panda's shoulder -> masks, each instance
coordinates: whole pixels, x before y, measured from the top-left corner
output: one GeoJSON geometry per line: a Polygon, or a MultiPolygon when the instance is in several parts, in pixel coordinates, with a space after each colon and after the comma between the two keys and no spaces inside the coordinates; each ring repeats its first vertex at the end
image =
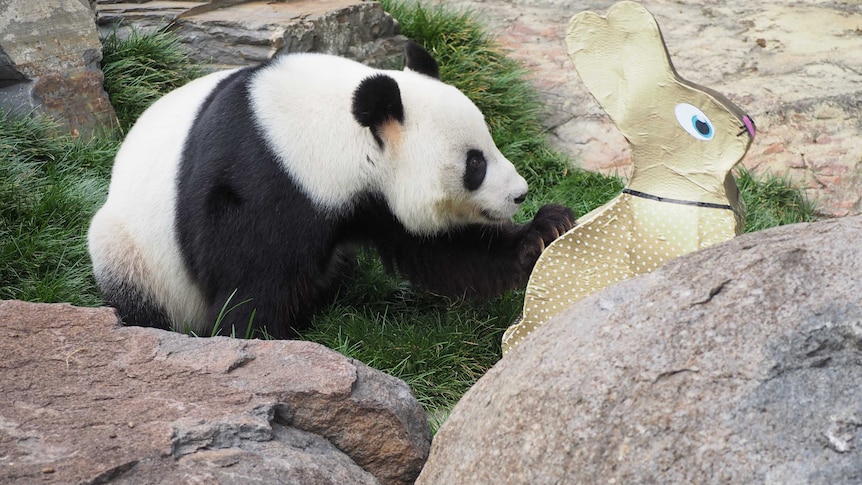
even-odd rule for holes
{"type": "Polygon", "coordinates": [[[198,122],[211,116],[222,117],[227,113],[231,106],[235,107],[248,106],[247,94],[251,80],[256,72],[265,67],[265,64],[256,66],[237,69],[220,79],[210,92],[201,105],[198,112],[198,122]]]}
{"type": "Polygon", "coordinates": [[[375,69],[357,61],[340,56],[322,53],[293,53],[276,56],[258,67],[265,71],[290,72],[301,74],[331,75],[335,79],[341,79],[345,71],[356,70],[368,71],[375,69]]]}

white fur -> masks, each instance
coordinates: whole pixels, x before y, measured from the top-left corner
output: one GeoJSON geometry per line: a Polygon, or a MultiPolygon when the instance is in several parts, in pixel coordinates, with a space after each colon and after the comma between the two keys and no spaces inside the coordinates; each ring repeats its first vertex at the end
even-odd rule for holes
{"type": "Polygon", "coordinates": [[[412,71],[382,71],[396,80],[400,88],[405,114],[404,127],[392,129],[382,152],[367,129],[359,125],[351,114],[353,90],[366,78],[380,71],[342,58],[315,54],[284,56],[253,79],[252,98],[262,131],[273,148],[282,158],[286,171],[305,188],[306,194],[321,206],[336,211],[346,208],[358,193],[377,190],[385,196],[396,216],[412,233],[433,234],[463,223],[508,219],[518,210],[513,200],[527,191],[527,184],[494,144],[481,112],[456,88],[412,71]],[[467,153],[472,148],[484,152],[488,165],[484,183],[474,192],[465,191],[462,180],[467,153]]]}

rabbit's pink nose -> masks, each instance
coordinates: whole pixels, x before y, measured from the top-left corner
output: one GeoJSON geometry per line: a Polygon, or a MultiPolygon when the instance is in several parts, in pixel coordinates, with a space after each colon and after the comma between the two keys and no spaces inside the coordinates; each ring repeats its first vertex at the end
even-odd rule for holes
{"type": "Polygon", "coordinates": [[[754,121],[749,116],[745,115],[744,115],[742,119],[745,126],[751,137],[754,138],[755,136],[756,131],[754,121]]]}

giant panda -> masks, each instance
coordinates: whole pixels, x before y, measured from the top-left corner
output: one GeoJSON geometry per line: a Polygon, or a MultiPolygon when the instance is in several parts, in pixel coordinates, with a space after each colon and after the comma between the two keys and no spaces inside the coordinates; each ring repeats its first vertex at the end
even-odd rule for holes
{"type": "Polygon", "coordinates": [[[481,111],[458,89],[439,80],[439,65],[420,45],[408,42],[404,71],[378,70],[341,57],[312,53],[282,55],[258,66],[213,73],[166,94],[145,111],[127,135],[115,158],[107,200],[93,218],[87,236],[96,280],[108,304],[115,306],[124,323],[209,334],[224,307],[244,302],[224,317],[219,328],[244,332],[247,324],[276,338],[291,338],[309,322],[315,309],[332,298],[358,246],[374,248],[387,267],[419,287],[445,295],[487,298],[524,285],[542,249],[575,224],[571,210],[559,205],[544,205],[530,223],[521,226],[510,221],[527,195],[527,183],[493,143],[481,111]]]}

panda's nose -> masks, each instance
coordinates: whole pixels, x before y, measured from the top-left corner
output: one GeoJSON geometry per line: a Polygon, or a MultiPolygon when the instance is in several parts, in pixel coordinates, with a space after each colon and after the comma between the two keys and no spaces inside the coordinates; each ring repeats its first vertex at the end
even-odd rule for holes
{"type": "Polygon", "coordinates": [[[519,196],[514,198],[513,201],[516,204],[520,204],[524,202],[528,193],[525,192],[519,196]]]}

